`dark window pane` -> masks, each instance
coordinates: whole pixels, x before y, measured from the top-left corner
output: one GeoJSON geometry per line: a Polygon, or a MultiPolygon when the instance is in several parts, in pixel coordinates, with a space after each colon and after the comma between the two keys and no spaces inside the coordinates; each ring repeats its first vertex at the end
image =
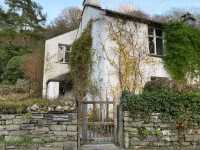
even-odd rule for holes
{"type": "Polygon", "coordinates": [[[59,62],[63,62],[63,54],[64,50],[62,45],[59,45],[58,54],[58,60],[59,62]]]}
{"type": "Polygon", "coordinates": [[[162,30],[158,29],[156,29],[156,36],[160,36],[161,37],[163,33],[162,34],[162,30]]]}
{"type": "Polygon", "coordinates": [[[70,55],[69,51],[68,53],[67,51],[65,54],[65,63],[69,63],[70,55]]]}
{"type": "Polygon", "coordinates": [[[163,39],[157,38],[156,41],[156,45],[157,55],[163,55],[163,39]]]}
{"type": "Polygon", "coordinates": [[[149,50],[150,54],[154,54],[155,52],[154,38],[150,37],[149,38],[149,50]]]}
{"type": "Polygon", "coordinates": [[[148,29],[148,34],[153,36],[154,34],[154,28],[150,27],[148,29]]]}
{"type": "Polygon", "coordinates": [[[70,52],[71,52],[70,46],[68,46],[66,47],[65,58],[65,63],[69,63],[70,56],[70,52]]]}
{"type": "Polygon", "coordinates": [[[66,46],[66,50],[69,51],[71,51],[71,47],[70,46],[66,46]]]}

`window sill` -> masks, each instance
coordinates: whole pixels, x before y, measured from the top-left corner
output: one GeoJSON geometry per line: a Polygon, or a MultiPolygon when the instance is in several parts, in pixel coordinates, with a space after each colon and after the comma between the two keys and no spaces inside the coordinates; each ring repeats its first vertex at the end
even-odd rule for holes
{"type": "Polygon", "coordinates": [[[153,54],[149,54],[147,55],[151,57],[164,58],[164,55],[159,55],[153,54]]]}
{"type": "Polygon", "coordinates": [[[66,62],[67,63],[63,62],[56,62],[59,64],[70,64],[66,62]]]}

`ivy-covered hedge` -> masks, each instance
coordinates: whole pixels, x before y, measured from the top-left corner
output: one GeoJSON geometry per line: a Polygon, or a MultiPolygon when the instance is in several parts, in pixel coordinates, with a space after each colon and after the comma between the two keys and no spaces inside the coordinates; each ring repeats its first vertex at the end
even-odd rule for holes
{"type": "Polygon", "coordinates": [[[196,92],[191,92],[185,93],[175,92],[171,90],[160,89],[160,90],[149,91],[145,91],[141,94],[137,95],[124,91],[122,95],[121,100],[124,110],[125,110],[129,111],[132,115],[136,114],[140,114],[145,116],[149,116],[153,113],[160,113],[162,117],[162,119],[170,119],[175,120],[179,122],[182,122],[191,120],[200,121],[200,93],[196,92]]]}

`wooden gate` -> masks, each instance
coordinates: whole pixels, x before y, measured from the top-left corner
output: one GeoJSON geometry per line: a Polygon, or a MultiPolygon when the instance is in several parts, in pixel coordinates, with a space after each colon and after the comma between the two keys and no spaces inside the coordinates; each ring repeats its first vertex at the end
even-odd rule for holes
{"type": "Polygon", "coordinates": [[[113,102],[95,101],[88,101],[86,102],[81,102],[80,107],[81,105],[81,110],[79,120],[80,118],[80,132],[81,144],[99,144],[110,143],[114,142],[114,107],[113,102]]]}

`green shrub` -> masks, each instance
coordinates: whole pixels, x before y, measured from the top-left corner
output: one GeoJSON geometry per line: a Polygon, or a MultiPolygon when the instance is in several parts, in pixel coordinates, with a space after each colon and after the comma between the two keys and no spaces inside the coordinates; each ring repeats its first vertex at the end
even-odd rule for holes
{"type": "Polygon", "coordinates": [[[193,79],[196,77],[199,77],[200,73],[200,58],[199,60],[200,54],[200,30],[191,26],[188,25],[182,22],[170,22],[166,27],[166,31],[165,29],[166,37],[165,35],[166,41],[166,50],[164,59],[164,63],[166,68],[174,80],[184,82],[188,81],[188,78],[193,79]]]}
{"type": "Polygon", "coordinates": [[[6,82],[13,84],[15,84],[18,79],[22,79],[24,78],[24,74],[21,68],[22,68],[23,60],[24,62],[24,57],[22,56],[17,56],[13,57],[9,60],[4,72],[3,77],[6,82]]]}
{"type": "Polygon", "coordinates": [[[184,121],[193,120],[200,121],[200,92],[188,92],[186,93],[176,92],[172,90],[164,89],[159,89],[161,90],[149,91],[145,91],[141,94],[137,95],[127,92],[127,91],[123,92],[121,100],[124,110],[125,110],[129,111],[132,115],[134,114],[138,114],[138,113],[144,116],[149,116],[153,113],[160,113],[162,117],[162,119],[172,119],[178,121],[184,121]]]}
{"type": "Polygon", "coordinates": [[[152,80],[146,83],[144,87],[144,91],[153,91],[161,89],[171,89],[172,87],[175,88],[175,86],[172,80],[171,82],[169,79],[162,78],[157,79],[153,80],[152,80]]]}

